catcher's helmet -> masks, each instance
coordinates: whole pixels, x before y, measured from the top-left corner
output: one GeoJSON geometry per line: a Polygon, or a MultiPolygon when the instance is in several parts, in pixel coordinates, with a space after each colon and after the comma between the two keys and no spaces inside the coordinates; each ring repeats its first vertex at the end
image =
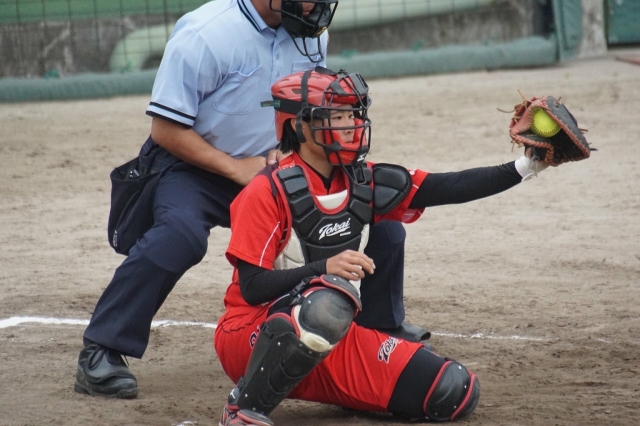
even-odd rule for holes
{"type": "Polygon", "coordinates": [[[338,4],[338,0],[281,0],[281,9],[273,7],[273,0],[270,0],[270,9],[281,13],[283,26],[293,39],[296,46],[300,52],[314,62],[320,62],[325,58],[321,51],[319,36],[327,29],[331,22],[338,4]],[[307,44],[306,38],[313,38],[317,39],[317,52],[310,52],[307,44]],[[299,43],[296,38],[301,40],[299,43]]]}
{"type": "Polygon", "coordinates": [[[314,138],[313,142],[323,147],[330,164],[337,166],[353,166],[362,164],[369,149],[370,131],[370,120],[367,114],[371,101],[368,95],[368,86],[360,74],[342,71],[336,72],[317,66],[313,71],[298,72],[281,79],[272,86],[273,105],[276,111],[276,128],[278,141],[282,139],[283,127],[288,119],[296,118],[296,133],[300,142],[305,141],[301,125],[302,121],[309,123],[314,138]],[[340,127],[332,125],[331,120],[332,111],[349,111],[354,115],[353,125],[340,127]],[[337,130],[353,130],[353,140],[342,140],[337,130]],[[316,140],[316,131],[320,131],[321,140],[316,140]]]}

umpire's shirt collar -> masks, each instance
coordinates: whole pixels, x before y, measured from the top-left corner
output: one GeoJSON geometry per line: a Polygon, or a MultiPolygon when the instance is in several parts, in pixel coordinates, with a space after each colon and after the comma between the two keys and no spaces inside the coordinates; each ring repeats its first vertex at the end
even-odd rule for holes
{"type": "Polygon", "coordinates": [[[262,31],[268,28],[275,31],[275,29],[269,27],[265,22],[256,9],[251,0],[238,0],[238,4],[241,11],[244,15],[250,22],[258,31],[262,31]]]}

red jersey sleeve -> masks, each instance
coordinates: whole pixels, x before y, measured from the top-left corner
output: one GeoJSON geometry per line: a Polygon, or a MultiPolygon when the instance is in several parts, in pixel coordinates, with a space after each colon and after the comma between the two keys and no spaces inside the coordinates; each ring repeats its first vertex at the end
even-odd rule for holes
{"type": "Polygon", "coordinates": [[[405,223],[411,223],[416,221],[422,214],[425,208],[419,209],[410,209],[409,206],[418,189],[428,174],[429,173],[418,169],[408,169],[412,179],[412,186],[408,195],[398,206],[388,213],[384,215],[375,215],[374,219],[376,223],[381,220],[388,220],[399,221],[405,223]]]}
{"type": "Polygon", "coordinates": [[[278,205],[271,188],[271,184],[267,176],[258,175],[240,193],[231,204],[230,212],[231,218],[231,238],[226,253],[227,260],[235,267],[238,258],[250,263],[271,270],[283,232],[278,205]]]}

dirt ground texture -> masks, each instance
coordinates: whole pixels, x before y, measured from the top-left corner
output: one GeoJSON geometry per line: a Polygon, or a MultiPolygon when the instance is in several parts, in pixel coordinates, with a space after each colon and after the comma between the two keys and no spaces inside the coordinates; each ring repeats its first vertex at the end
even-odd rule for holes
{"type": "MultiPolygon", "coordinates": [[[[606,57],[565,63],[550,68],[466,73],[371,81],[373,131],[371,160],[442,172],[499,164],[517,159],[522,149],[512,150],[507,131],[510,115],[499,112],[520,102],[519,89],[527,96],[550,95],[560,97],[588,132],[586,137],[597,150],[589,160],[552,168],[504,193],[468,204],[429,208],[419,222],[407,226],[405,289],[407,320],[432,329],[435,351],[465,364],[479,376],[483,395],[475,413],[461,424],[488,425],[637,425],[640,406],[640,123],[640,66],[616,60],[615,55],[640,54],[639,50],[610,52],[606,57]]],[[[144,113],[149,96],[97,100],[0,105],[0,325],[0,425],[216,425],[232,382],[223,373],[212,346],[213,328],[197,325],[153,327],[149,346],[142,360],[130,359],[131,369],[138,378],[140,397],[134,400],[111,400],[74,393],[73,382],[84,325],[46,323],[45,318],[88,320],[99,296],[124,258],[111,250],[106,239],[111,169],[135,156],[150,129],[150,119],[144,113]],[[16,317],[36,317],[42,319],[11,326],[7,320],[16,317]]],[[[222,299],[232,272],[223,255],[230,232],[224,228],[213,231],[207,257],[182,278],[155,319],[214,324],[223,312],[222,299]]],[[[286,401],[272,416],[276,425],[405,425],[388,414],[361,413],[302,401],[286,401]]]]}

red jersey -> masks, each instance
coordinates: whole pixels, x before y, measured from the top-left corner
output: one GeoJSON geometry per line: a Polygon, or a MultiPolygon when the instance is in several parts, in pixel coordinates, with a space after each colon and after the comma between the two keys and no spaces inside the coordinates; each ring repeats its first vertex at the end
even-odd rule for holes
{"type": "MultiPolygon", "coordinates": [[[[287,229],[288,208],[285,200],[279,195],[274,195],[270,179],[265,175],[258,175],[236,198],[231,205],[231,238],[226,254],[228,260],[234,267],[232,282],[227,291],[224,301],[226,309],[242,306],[249,306],[241,296],[236,263],[239,259],[266,269],[273,269],[274,261],[283,248],[283,237],[287,229]]],[[[323,181],[297,154],[294,153],[280,162],[279,169],[297,165],[302,168],[307,178],[310,192],[314,197],[338,193],[348,188],[349,182],[347,175],[341,168],[336,168],[328,192],[323,181]]],[[[385,215],[374,215],[374,222],[382,220],[393,220],[408,223],[416,221],[425,209],[410,209],[409,206],[418,188],[428,173],[420,170],[409,170],[412,180],[412,186],[409,193],[401,203],[385,215]]]]}

